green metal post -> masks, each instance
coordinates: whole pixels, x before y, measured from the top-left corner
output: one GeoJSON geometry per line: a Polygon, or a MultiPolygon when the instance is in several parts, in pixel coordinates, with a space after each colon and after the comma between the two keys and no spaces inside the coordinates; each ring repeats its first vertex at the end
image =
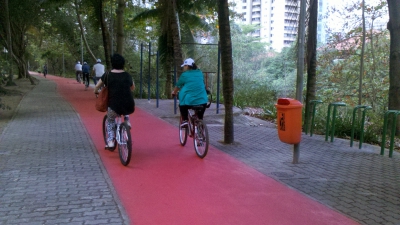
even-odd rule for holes
{"type": "Polygon", "coordinates": [[[329,133],[331,133],[331,141],[332,143],[334,139],[335,123],[335,119],[338,105],[339,106],[346,106],[346,104],[342,102],[336,102],[334,103],[330,103],[328,107],[328,114],[326,124],[326,134],[325,141],[329,141],[328,140],[329,133]],[[331,106],[333,106],[332,121],[331,129],[329,132],[329,128],[330,112],[331,106]]]}
{"type": "Polygon", "coordinates": [[[381,150],[380,155],[384,155],[384,152],[386,140],[386,134],[388,126],[388,119],[390,115],[393,115],[394,117],[391,126],[391,133],[389,151],[389,157],[391,158],[393,154],[393,147],[395,132],[396,130],[397,116],[400,115],[400,111],[396,110],[389,110],[385,112],[384,119],[384,124],[382,137],[381,150]]]}
{"type": "Polygon", "coordinates": [[[334,139],[335,127],[335,121],[337,109],[336,105],[334,105],[333,109],[332,120],[331,137],[331,141],[332,143],[334,139]]]}
{"type": "Polygon", "coordinates": [[[365,119],[366,111],[370,109],[372,109],[372,107],[370,106],[366,106],[363,111],[362,119],[361,124],[361,131],[360,136],[359,149],[361,149],[364,137],[364,129],[365,119]]]}
{"type": "MultiPolygon", "coordinates": [[[[371,109],[373,108],[369,106],[365,106],[359,105],[355,107],[353,111],[352,124],[351,136],[350,143],[350,147],[354,146],[353,145],[354,136],[355,124],[355,116],[358,109],[363,110],[362,117],[360,132],[360,138],[359,149],[361,149],[363,141],[364,131],[364,126],[365,120],[366,110],[371,109]]],[[[358,119],[360,119],[359,117],[358,119]]]]}
{"type": "Polygon", "coordinates": [[[329,133],[329,125],[330,115],[330,111],[332,104],[329,104],[328,107],[328,109],[326,123],[326,130],[325,134],[326,133],[325,137],[325,141],[328,141],[329,133]]]}
{"type": "MultiPolygon", "coordinates": [[[[312,100],[311,99],[310,104],[312,107],[312,116],[310,128],[310,136],[314,135],[313,134],[313,130],[315,118],[316,105],[320,103],[322,103],[322,101],[320,100],[312,100]]],[[[308,132],[308,130],[309,122],[308,124],[309,119],[308,117],[306,122],[305,129],[305,134],[309,133],[308,132]]],[[[307,112],[306,115],[308,115],[307,112]]]]}

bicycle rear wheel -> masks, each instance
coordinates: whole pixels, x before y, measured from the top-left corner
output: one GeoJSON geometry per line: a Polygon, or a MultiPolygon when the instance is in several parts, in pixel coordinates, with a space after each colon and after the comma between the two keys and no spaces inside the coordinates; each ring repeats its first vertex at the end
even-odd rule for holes
{"type": "MultiPolygon", "coordinates": [[[[103,136],[105,145],[109,144],[107,142],[109,136],[107,130],[108,122],[107,118],[107,114],[106,114],[103,119],[102,128],[103,132],[103,136]]],[[[114,147],[112,148],[107,148],[107,150],[112,151],[114,151],[116,147],[115,139],[113,139],[114,143],[114,147]]]]}
{"type": "Polygon", "coordinates": [[[118,147],[120,160],[123,165],[126,166],[128,165],[131,159],[132,149],[132,144],[130,128],[125,122],[120,125],[120,143],[118,143],[118,147]]]}
{"type": "Polygon", "coordinates": [[[198,156],[198,157],[203,158],[207,155],[209,143],[209,139],[208,130],[205,122],[201,120],[200,120],[198,121],[197,121],[194,129],[195,129],[193,140],[194,140],[194,145],[195,151],[198,156]]]}
{"type": "Polygon", "coordinates": [[[182,128],[181,126],[182,122],[182,117],[180,118],[179,129],[179,133],[180,143],[183,147],[186,143],[188,134],[188,126],[182,128]]]}

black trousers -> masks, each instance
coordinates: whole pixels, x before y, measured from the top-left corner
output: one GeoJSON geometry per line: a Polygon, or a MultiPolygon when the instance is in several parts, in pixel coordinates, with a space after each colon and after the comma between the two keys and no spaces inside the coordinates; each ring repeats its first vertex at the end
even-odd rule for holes
{"type": "Polygon", "coordinates": [[[83,81],[86,87],[90,86],[89,85],[89,73],[85,72],[83,72],[83,81]]]}
{"type": "MultiPolygon", "coordinates": [[[[192,106],[190,105],[179,105],[181,117],[182,117],[182,120],[188,120],[188,110],[192,108],[192,106]]],[[[197,115],[199,119],[203,119],[203,118],[206,108],[207,103],[203,104],[200,104],[204,107],[203,108],[197,115]]]]}

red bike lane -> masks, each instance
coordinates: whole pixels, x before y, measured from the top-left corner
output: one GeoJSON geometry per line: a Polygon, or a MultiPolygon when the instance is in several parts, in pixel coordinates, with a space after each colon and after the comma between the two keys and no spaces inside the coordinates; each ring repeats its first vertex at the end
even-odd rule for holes
{"type": "Polygon", "coordinates": [[[56,83],[58,93],[70,103],[79,115],[91,138],[110,177],[117,193],[127,213],[132,224],[172,224],[176,225],[187,224],[309,224],[358,224],[358,223],[335,211],[270,178],[247,166],[234,158],[211,146],[207,155],[204,159],[198,158],[194,151],[191,138],[183,148],[179,143],[178,129],[165,121],[148,113],[137,107],[135,112],[131,116],[133,147],[131,163],[126,167],[120,163],[117,148],[113,153],[104,149],[104,143],[102,135],[102,121],[104,114],[95,110],[95,97],[91,88],[85,91],[83,84],[79,84],[73,79],[62,78],[49,75],[46,77],[56,83]]]}

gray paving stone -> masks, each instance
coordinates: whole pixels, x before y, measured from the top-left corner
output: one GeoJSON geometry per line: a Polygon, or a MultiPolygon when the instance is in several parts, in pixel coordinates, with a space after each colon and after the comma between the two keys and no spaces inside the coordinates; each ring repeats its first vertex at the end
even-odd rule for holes
{"type": "Polygon", "coordinates": [[[17,109],[14,117],[0,136],[0,200],[0,215],[5,215],[0,218],[0,224],[78,224],[93,223],[112,219],[120,224],[129,224],[127,217],[114,191],[108,176],[100,161],[96,150],[79,117],[69,103],[56,93],[56,84],[48,80],[40,79],[40,83],[29,93],[23,98],[17,109]],[[98,220],[95,216],[88,216],[84,214],[96,214],[104,213],[102,220],[98,220]]]}

